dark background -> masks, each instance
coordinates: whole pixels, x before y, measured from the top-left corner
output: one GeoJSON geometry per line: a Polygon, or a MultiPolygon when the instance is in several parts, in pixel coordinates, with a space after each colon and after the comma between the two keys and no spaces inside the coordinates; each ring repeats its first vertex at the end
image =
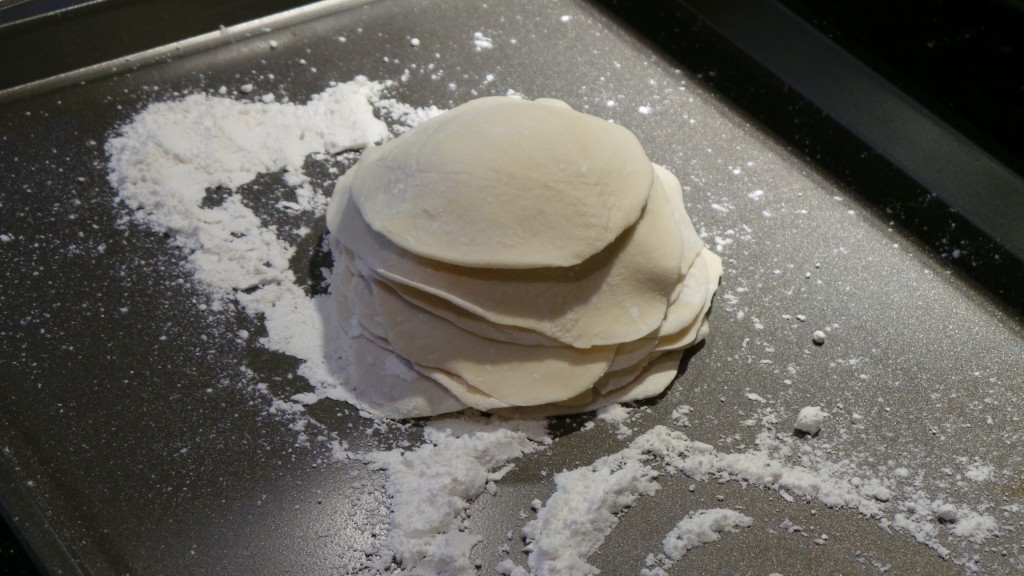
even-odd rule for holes
{"type": "Polygon", "coordinates": [[[38,574],[24,550],[19,545],[13,533],[5,522],[0,522],[0,576],[26,576],[38,574]]]}
{"type": "Polygon", "coordinates": [[[1024,167],[1024,63],[1024,4],[1018,0],[900,0],[888,2],[875,0],[779,0],[785,5],[850,52],[869,64],[878,72],[1021,174],[1024,167]]]}

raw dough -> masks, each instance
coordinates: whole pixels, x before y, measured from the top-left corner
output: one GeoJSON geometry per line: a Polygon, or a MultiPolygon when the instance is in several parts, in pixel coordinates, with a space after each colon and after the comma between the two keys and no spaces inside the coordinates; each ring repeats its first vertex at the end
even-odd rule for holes
{"type": "MultiPolygon", "coordinates": [[[[407,252],[367,226],[357,206],[348,200],[348,179],[341,179],[336,188],[332,206],[339,206],[336,223],[328,225],[346,247],[358,255],[375,274],[393,284],[398,283],[438,297],[496,324],[526,328],[566,344],[582,348],[634,340],[657,329],[665,315],[669,297],[677,287],[684,250],[681,231],[664,188],[657,182],[651,189],[647,208],[634,226],[612,241],[606,249],[579,265],[560,268],[549,267],[520,270],[470,268],[433,261],[407,252]]],[[[416,299],[414,293],[404,292],[411,299],[416,299]]],[[[432,312],[445,313],[435,307],[432,312]]]]}
{"type": "Polygon", "coordinates": [[[485,339],[463,330],[443,319],[407,302],[384,284],[373,284],[373,294],[390,342],[397,353],[418,364],[441,369],[459,376],[469,384],[503,401],[516,405],[555,402],[568,399],[591,387],[607,370],[615,351],[614,345],[581,349],[569,347],[526,346],[485,339]]]}
{"type": "Polygon", "coordinates": [[[721,259],[705,248],[684,208],[680,183],[667,169],[650,163],[634,136],[622,127],[576,112],[559,100],[524,101],[508,98],[484,98],[464,105],[424,123],[391,142],[365,152],[362,159],[339,180],[327,214],[335,259],[332,291],[339,317],[354,342],[351,378],[368,380],[371,409],[391,417],[425,416],[470,407],[508,415],[537,416],[576,412],[658,395],[673,381],[684,349],[707,336],[707,313],[722,273],[721,259]]]}
{"type": "Polygon", "coordinates": [[[359,398],[364,408],[385,417],[400,418],[419,417],[462,410],[466,405],[465,401],[434,380],[421,374],[407,361],[363,335],[360,327],[344,298],[335,300],[341,324],[350,340],[349,390],[359,398]]]}
{"type": "Polygon", "coordinates": [[[529,268],[577,265],[601,250],[636,221],[645,204],[654,177],[651,164],[635,136],[625,128],[563,106],[504,97],[477,99],[425,122],[399,138],[365,152],[352,176],[352,197],[369,226],[405,250],[439,262],[486,268],[529,268]]]}

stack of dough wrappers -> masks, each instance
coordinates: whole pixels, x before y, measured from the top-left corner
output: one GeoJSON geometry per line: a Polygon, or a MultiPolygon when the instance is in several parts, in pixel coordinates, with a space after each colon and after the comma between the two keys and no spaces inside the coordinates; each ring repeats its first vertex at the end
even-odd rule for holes
{"type": "Polygon", "coordinates": [[[576,111],[557,99],[532,101],[497,97],[472,101],[422,123],[392,141],[369,149],[338,182],[327,214],[335,262],[331,294],[348,343],[347,383],[367,409],[389,417],[423,416],[472,408],[490,412],[537,415],[577,412],[660,394],[674,380],[683,351],[707,335],[706,315],[721,275],[721,259],[704,247],[684,209],[680,182],[663,167],[652,164],[634,135],[625,128],[576,111]]]}

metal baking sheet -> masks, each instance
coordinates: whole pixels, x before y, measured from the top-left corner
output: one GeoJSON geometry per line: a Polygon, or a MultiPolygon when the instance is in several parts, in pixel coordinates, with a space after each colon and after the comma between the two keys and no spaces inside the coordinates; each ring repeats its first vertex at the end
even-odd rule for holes
{"type": "MultiPolygon", "coordinates": [[[[600,7],[574,2],[432,0],[418,3],[382,1],[316,5],[313,20],[294,14],[109,66],[8,96],[0,108],[0,232],[11,239],[0,245],[0,366],[0,488],[5,510],[47,572],[75,574],[338,574],[358,566],[368,539],[366,520],[387,504],[380,476],[353,462],[330,463],[323,444],[300,445],[287,420],[268,414],[268,398],[252,388],[262,381],[279,397],[306,390],[292,359],[259,348],[260,323],[239,313],[212,314],[196,306],[206,297],[191,282],[171,239],[118,219],[122,213],[106,177],[103,141],[148,102],[250,82],[298,102],[356,74],[387,81],[432,64],[444,75],[413,74],[393,87],[394,97],[411,105],[448,107],[478,96],[516,91],[530,97],[556,97],[636,131],[652,159],[674,170],[687,186],[687,207],[709,244],[725,258],[726,274],[711,314],[712,332],[667,394],[638,408],[629,426],[638,433],[662,422],[682,403],[693,407],[686,435],[731,451],[750,446],[758,429],[742,425],[757,409],[747,393],[760,395],[783,417],[806,405],[822,405],[834,415],[824,432],[807,443],[837,461],[856,455],[876,473],[903,465],[972,506],[987,504],[1004,529],[1000,537],[959,550],[988,574],[1021,571],[1020,514],[999,509],[1024,499],[1021,441],[1024,434],[1024,325],[1014,308],[981,287],[964,266],[896,224],[897,217],[855,192],[766,130],[763,124],[710,88],[718,71],[685,67],[600,7]],[[986,483],[964,479],[964,462],[990,463],[999,474],[986,483]],[[812,330],[830,328],[826,346],[811,345],[812,330]],[[493,39],[493,49],[475,51],[475,32],[493,39]],[[852,413],[864,414],[865,425],[852,424],[852,413]],[[238,374],[243,363],[254,371],[248,379],[238,374]],[[253,339],[230,337],[244,328],[253,339]]],[[[741,506],[758,524],[687,555],[676,571],[706,574],[871,574],[888,565],[893,573],[956,574],[966,570],[903,534],[888,532],[852,511],[781,499],[777,493],[735,483],[701,483],[666,477],[658,496],[638,501],[590,561],[607,574],[637,574],[664,534],[690,509],[741,506]],[[830,538],[824,545],[777,527],[786,519],[830,538]]],[[[608,425],[584,416],[552,421],[559,437],[550,449],[521,459],[494,496],[483,495],[471,509],[481,573],[491,573],[507,531],[522,527],[518,513],[552,492],[551,473],[589,463],[627,444],[608,425]]],[[[318,423],[359,449],[377,441],[373,426],[345,404],[322,402],[309,409],[318,423]]],[[[958,259],[985,258],[986,244],[956,245],[958,259]]],[[[694,45],[710,32],[698,27],[677,32],[694,45]]],[[[311,255],[324,227],[312,221],[307,253],[311,255]]],[[[310,261],[294,266],[309,281],[310,261]]]]}

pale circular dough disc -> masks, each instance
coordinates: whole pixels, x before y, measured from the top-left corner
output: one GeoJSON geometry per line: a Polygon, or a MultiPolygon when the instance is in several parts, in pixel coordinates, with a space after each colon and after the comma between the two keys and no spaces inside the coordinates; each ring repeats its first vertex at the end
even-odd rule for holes
{"type": "Polygon", "coordinates": [[[503,408],[510,408],[514,405],[499,400],[469,385],[466,381],[459,377],[443,370],[414,364],[416,370],[442,385],[467,406],[483,411],[492,411],[503,408]]]}
{"type": "Polygon", "coordinates": [[[634,365],[644,360],[654,349],[658,341],[656,333],[643,338],[629,342],[625,342],[619,345],[616,349],[614,358],[608,368],[608,372],[614,372],[634,365]]]}
{"type": "MultiPolygon", "coordinates": [[[[490,322],[534,331],[563,343],[581,348],[626,342],[642,338],[659,327],[667,309],[669,297],[677,287],[683,250],[680,229],[660,180],[656,180],[642,216],[634,227],[627,230],[607,248],[582,264],[569,268],[543,268],[527,270],[501,270],[455,266],[420,257],[403,250],[367,226],[354,202],[348,201],[348,179],[341,178],[336,188],[329,213],[331,231],[378,276],[392,284],[399,283],[443,299],[490,322]]],[[[444,317],[445,310],[435,307],[434,312],[444,317]]],[[[402,295],[415,301],[415,292],[402,295]]]]}
{"type": "Polygon", "coordinates": [[[660,351],[683,348],[701,340],[708,332],[706,317],[723,271],[720,257],[709,250],[705,248],[694,262],[684,281],[684,287],[676,301],[670,304],[655,350],[660,351]]]}
{"type": "MultiPolygon", "coordinates": [[[[675,299],[669,304],[666,314],[659,331],[660,336],[675,334],[691,324],[705,308],[714,289],[712,285],[707,261],[701,252],[694,261],[681,282],[681,289],[675,299]]],[[[718,277],[713,278],[717,286],[718,277]]]]}
{"type": "Polygon", "coordinates": [[[386,339],[386,331],[380,320],[373,302],[371,289],[365,279],[353,272],[352,268],[341,261],[335,263],[335,268],[332,280],[332,297],[337,307],[344,306],[347,310],[358,322],[364,331],[379,339],[386,339]]]}
{"type": "Polygon", "coordinates": [[[449,321],[462,329],[482,337],[516,344],[542,346],[564,346],[565,344],[537,332],[522,328],[494,323],[487,320],[434,295],[401,283],[391,281],[384,277],[377,275],[361,260],[345,247],[342,251],[346,258],[353,258],[360,274],[386,284],[407,301],[449,321]]]}
{"type": "Polygon", "coordinates": [[[344,387],[353,397],[360,407],[382,416],[392,418],[414,418],[464,410],[466,405],[439,383],[418,373],[408,362],[392,352],[357,334],[358,329],[353,326],[354,318],[351,310],[346,303],[338,306],[338,320],[343,332],[342,337],[349,339],[344,348],[349,352],[348,357],[344,359],[347,370],[344,387]]]}
{"type": "Polygon", "coordinates": [[[629,383],[605,394],[596,395],[587,404],[551,404],[539,406],[516,407],[492,410],[492,412],[506,417],[525,418],[535,418],[592,411],[609,405],[639,400],[659,395],[672,383],[677,375],[683,351],[675,350],[660,355],[654,359],[629,383]]]}
{"type": "Polygon", "coordinates": [[[392,418],[416,418],[465,410],[466,405],[439,383],[419,373],[406,361],[394,353],[379,346],[367,338],[357,336],[352,338],[350,346],[352,353],[345,387],[362,407],[381,416],[392,418]]]}
{"type": "Polygon", "coordinates": [[[634,364],[617,370],[606,372],[601,379],[595,385],[594,389],[600,394],[605,394],[615,390],[633,382],[652,359],[659,357],[661,353],[657,353],[646,357],[634,364]]]}
{"type": "Polygon", "coordinates": [[[441,370],[413,363],[396,353],[384,333],[381,321],[367,281],[343,265],[335,269],[332,279],[332,293],[338,312],[338,319],[349,340],[349,349],[353,355],[348,361],[349,378],[356,378],[348,388],[356,394],[361,405],[383,416],[397,418],[421,417],[457,411],[470,407],[485,411],[512,406],[474,388],[459,377],[441,370]],[[366,289],[352,290],[351,285],[366,284],[366,289]],[[383,386],[382,390],[373,389],[372,384],[383,386]],[[368,326],[380,327],[378,332],[368,326]],[[349,296],[342,290],[351,290],[349,296]],[[411,395],[407,400],[401,395],[411,395]]]}
{"type": "Polygon", "coordinates": [[[471,267],[498,268],[562,267],[576,265],[602,250],[640,217],[654,177],[652,166],[636,137],[628,129],[563,106],[504,97],[477,99],[424,122],[392,141],[367,149],[352,171],[352,196],[369,226],[405,250],[437,261],[471,267]]]}
{"type": "Polygon", "coordinates": [[[384,284],[371,282],[374,298],[389,341],[394,351],[416,364],[440,369],[459,376],[471,386],[499,400],[515,405],[532,405],[566,400],[590,388],[606,371],[614,355],[615,346],[606,346],[581,349],[569,347],[525,346],[485,339],[461,329],[449,322],[407,302],[384,284]]]}
{"type": "Polygon", "coordinates": [[[672,350],[654,358],[632,382],[607,394],[602,396],[600,400],[606,405],[614,403],[630,402],[659,395],[664,392],[675,379],[678,373],[683,354],[683,350],[672,350]]]}
{"type": "Polygon", "coordinates": [[[690,267],[699,254],[705,247],[685,209],[681,184],[675,175],[660,165],[653,164],[655,175],[661,183],[664,189],[682,237],[682,253],[680,261],[680,278],[670,300],[675,300],[682,288],[682,277],[690,267]]]}
{"type": "MultiPolygon", "coordinates": [[[[467,406],[481,410],[492,410],[498,408],[506,408],[514,405],[500,400],[482,392],[457,375],[447,371],[407,361],[396,354],[384,327],[372,289],[372,282],[361,276],[357,270],[339,262],[332,281],[333,296],[342,322],[351,324],[354,318],[355,329],[348,330],[351,335],[367,338],[390,353],[411,365],[420,373],[441,384],[467,406]]],[[[585,389],[577,398],[590,395],[585,389]]],[[[334,248],[344,250],[340,244],[334,248]]],[[[346,258],[347,264],[352,262],[346,258]]],[[[482,339],[483,345],[488,345],[482,339]]]]}

